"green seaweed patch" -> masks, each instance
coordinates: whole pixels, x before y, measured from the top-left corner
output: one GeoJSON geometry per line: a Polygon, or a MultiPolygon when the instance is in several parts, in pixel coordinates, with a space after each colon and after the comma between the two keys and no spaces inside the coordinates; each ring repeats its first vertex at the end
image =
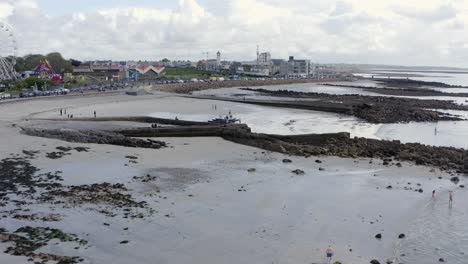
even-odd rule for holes
{"type": "Polygon", "coordinates": [[[39,259],[46,262],[49,261],[55,261],[60,264],[71,264],[78,263],[81,259],[78,257],[62,256],[51,254],[34,252],[47,245],[51,240],[56,239],[62,242],[70,242],[77,243],[82,246],[88,245],[88,241],[78,238],[78,235],[66,233],[60,230],[47,227],[34,227],[26,226],[18,229],[13,233],[9,233],[6,229],[0,228],[0,242],[10,242],[14,244],[7,248],[4,253],[10,254],[16,256],[25,256],[34,259],[39,259]]]}

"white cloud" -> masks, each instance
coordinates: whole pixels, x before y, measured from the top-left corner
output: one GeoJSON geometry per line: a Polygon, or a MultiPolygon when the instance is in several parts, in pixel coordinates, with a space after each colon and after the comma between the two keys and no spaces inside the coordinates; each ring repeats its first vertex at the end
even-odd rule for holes
{"type": "Polygon", "coordinates": [[[468,33],[465,25],[468,21],[468,6],[464,0],[329,0],[225,0],[221,6],[218,0],[204,0],[204,7],[195,0],[180,0],[174,10],[149,8],[111,8],[85,12],[78,10],[72,14],[54,17],[47,16],[37,4],[37,0],[0,0],[0,18],[4,18],[16,29],[20,54],[60,51],[67,57],[82,59],[159,59],[165,57],[176,59],[199,59],[204,57],[203,52],[208,51],[213,55],[219,49],[227,59],[253,59],[257,44],[272,52],[273,57],[286,58],[289,54],[321,62],[380,63],[419,65],[423,64],[440,65],[468,66],[465,59],[468,55],[468,33]]]}
{"type": "Polygon", "coordinates": [[[425,22],[437,22],[456,18],[457,10],[453,6],[449,5],[442,5],[435,9],[429,10],[418,10],[402,8],[396,11],[400,14],[407,17],[415,19],[419,19],[425,22]]]}

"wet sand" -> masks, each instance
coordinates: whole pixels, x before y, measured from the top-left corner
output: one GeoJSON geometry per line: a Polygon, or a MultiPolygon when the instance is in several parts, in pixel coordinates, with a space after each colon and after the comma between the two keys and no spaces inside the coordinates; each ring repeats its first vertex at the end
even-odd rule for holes
{"type": "MultiPolygon", "coordinates": [[[[324,250],[330,243],[336,250],[336,259],[345,263],[367,263],[374,258],[383,263],[388,259],[393,259],[399,246],[398,233],[412,234],[418,210],[427,204],[431,190],[436,189],[442,198],[449,190],[456,189],[457,193],[464,192],[450,181],[450,175],[425,167],[403,163],[402,168],[383,166],[382,161],[363,159],[358,160],[329,157],[294,158],[228,142],[218,138],[159,138],[169,144],[169,148],[154,150],[90,144],[78,144],[21,135],[17,126],[26,126],[34,123],[25,119],[58,117],[58,109],[68,107],[68,111],[76,116],[89,117],[95,109],[102,116],[141,115],[176,108],[182,113],[204,114],[211,113],[210,101],[156,95],[139,97],[115,96],[96,98],[64,98],[60,100],[45,100],[0,107],[0,154],[2,158],[27,150],[40,151],[31,163],[43,172],[60,171],[64,184],[73,185],[108,182],[127,184],[136,200],[145,200],[156,212],[141,219],[127,219],[120,217],[109,217],[90,209],[91,205],[68,208],[46,204],[29,205],[30,212],[53,212],[63,216],[62,221],[48,222],[20,220],[8,217],[0,219],[0,226],[12,231],[26,225],[59,228],[86,238],[90,247],[75,249],[68,243],[52,244],[40,250],[51,253],[82,257],[86,263],[324,263],[324,250]],[[48,159],[45,154],[60,146],[90,148],[88,152],[73,151],[59,159],[48,159]],[[153,181],[143,182],[134,178],[149,175],[158,177],[153,181]],[[300,176],[292,173],[296,168],[306,173],[300,176]],[[373,237],[378,233],[384,234],[380,242],[373,237]],[[283,164],[283,159],[291,159],[292,163],[283,164]],[[422,188],[424,193],[413,191],[422,188]],[[256,172],[247,172],[254,167],[256,172]]],[[[1,254],[0,263],[25,263],[27,258],[1,254]]],[[[249,112],[237,104],[223,103],[222,109],[249,112]]]]}

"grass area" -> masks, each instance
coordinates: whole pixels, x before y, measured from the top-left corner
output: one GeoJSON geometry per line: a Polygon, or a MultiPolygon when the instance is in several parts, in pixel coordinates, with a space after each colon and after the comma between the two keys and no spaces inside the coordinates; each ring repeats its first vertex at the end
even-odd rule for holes
{"type": "Polygon", "coordinates": [[[104,82],[98,79],[99,78],[95,78],[88,76],[69,76],[65,78],[65,86],[66,88],[76,86],[82,86],[84,85],[99,84],[104,82]]]}
{"type": "Polygon", "coordinates": [[[195,69],[196,68],[182,68],[166,67],[165,73],[165,77],[168,78],[177,78],[190,79],[195,78],[199,79],[208,78],[214,76],[223,76],[220,74],[218,74],[207,71],[195,69]]]}

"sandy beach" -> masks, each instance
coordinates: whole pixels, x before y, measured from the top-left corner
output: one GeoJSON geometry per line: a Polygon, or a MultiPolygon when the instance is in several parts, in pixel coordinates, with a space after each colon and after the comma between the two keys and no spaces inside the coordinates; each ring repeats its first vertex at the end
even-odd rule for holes
{"type": "MultiPolygon", "coordinates": [[[[414,228],[421,225],[422,209],[432,206],[435,210],[448,207],[448,190],[456,190],[458,201],[467,196],[464,190],[453,184],[448,173],[408,163],[402,163],[402,167],[384,166],[381,160],[339,158],[335,157],[291,157],[229,142],[219,138],[157,138],[169,144],[167,148],[155,149],[144,149],[92,144],[72,143],[51,139],[27,136],[20,133],[20,127],[37,126],[46,128],[54,125],[39,119],[60,118],[59,109],[65,109],[76,117],[92,117],[94,110],[98,116],[148,115],[156,113],[203,116],[232,111],[240,115],[255,111],[255,106],[179,97],[163,93],[133,97],[124,95],[55,98],[0,105],[0,157],[25,156],[25,151],[35,151],[28,162],[42,173],[55,172],[62,178],[61,185],[76,186],[107,183],[124,185],[134,201],[146,201],[144,208],[112,207],[105,203],[78,203],[52,204],[38,200],[19,206],[8,201],[2,208],[0,226],[11,233],[23,226],[56,228],[86,240],[86,245],[52,240],[38,252],[78,257],[82,263],[325,263],[324,251],[331,244],[336,253],[335,259],[345,263],[367,263],[374,258],[385,264],[388,259],[396,263],[436,263],[441,256],[451,263],[460,263],[468,249],[464,245],[455,252],[438,244],[418,245],[411,243],[412,239],[421,239],[421,231],[414,228]],[[11,210],[23,215],[58,215],[56,222],[14,218],[11,210]],[[432,262],[404,262],[420,256],[414,249],[423,246],[440,249],[423,255],[432,262]],[[53,160],[48,153],[57,152],[57,148],[72,148],[53,160]],[[431,201],[431,190],[437,191],[437,201],[431,201]],[[305,171],[301,176],[291,172],[297,169],[305,171]],[[220,111],[213,113],[213,104],[218,104],[220,111]],[[408,243],[397,237],[405,233],[408,243]],[[74,150],[82,147],[89,148],[85,151],[74,150]],[[112,216],[101,211],[112,211],[112,216]],[[374,238],[380,233],[383,239],[374,238]]],[[[113,127],[120,126],[139,126],[128,122],[100,124],[89,122],[68,122],[64,117],[63,127],[72,129],[89,126],[113,127]]],[[[28,257],[1,253],[0,263],[27,263],[28,257]]],[[[450,234],[440,238],[442,244],[453,239],[450,234]]],[[[464,209],[455,208],[454,213],[462,214],[464,209]]],[[[6,249],[11,243],[1,244],[1,249],[6,249]]]]}

